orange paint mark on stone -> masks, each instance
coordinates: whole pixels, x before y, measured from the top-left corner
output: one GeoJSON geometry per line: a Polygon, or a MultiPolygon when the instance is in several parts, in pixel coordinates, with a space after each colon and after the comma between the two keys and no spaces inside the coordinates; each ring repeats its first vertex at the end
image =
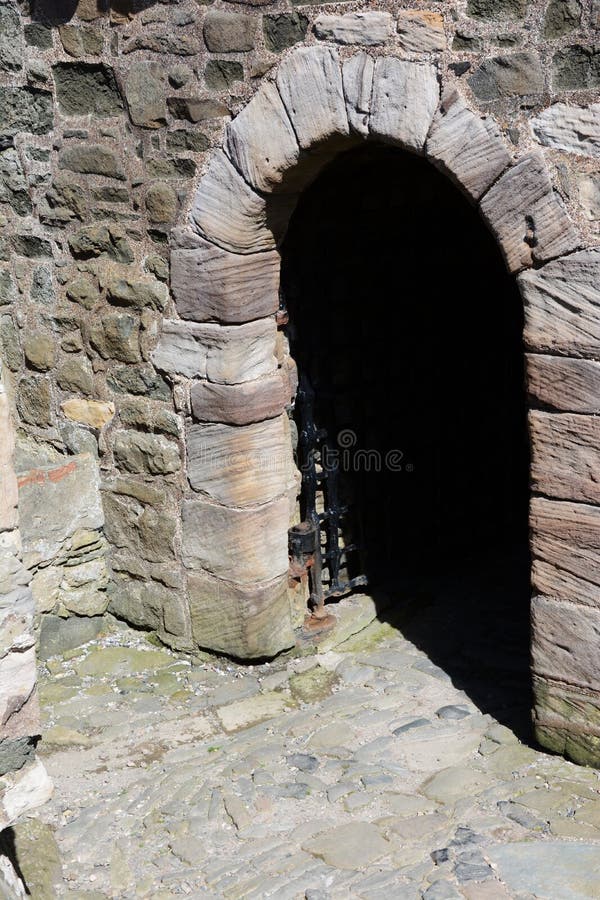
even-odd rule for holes
{"type": "Polygon", "coordinates": [[[77,470],[77,461],[73,461],[50,471],[42,469],[32,470],[18,477],[18,485],[19,489],[32,484],[43,484],[47,481],[53,483],[57,483],[77,470]]]}
{"type": "Polygon", "coordinates": [[[42,484],[45,480],[45,473],[41,470],[33,470],[23,475],[18,477],[18,485],[19,489],[30,484],[42,484]]]}
{"type": "Polygon", "coordinates": [[[53,470],[48,473],[48,477],[51,482],[54,483],[58,482],[72,473],[77,470],[77,463],[74,461],[53,470]]]}

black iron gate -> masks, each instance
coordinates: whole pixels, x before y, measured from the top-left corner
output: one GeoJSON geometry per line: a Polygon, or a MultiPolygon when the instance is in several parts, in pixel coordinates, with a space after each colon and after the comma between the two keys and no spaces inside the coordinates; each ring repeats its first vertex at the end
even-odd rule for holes
{"type": "MultiPolygon", "coordinates": [[[[351,512],[349,505],[340,499],[340,471],[342,462],[336,440],[315,419],[315,388],[307,371],[301,371],[295,406],[298,435],[297,463],[302,477],[300,498],[302,522],[291,529],[289,536],[292,565],[307,568],[309,573],[311,613],[314,619],[322,621],[328,617],[324,607],[327,599],[340,597],[359,587],[367,586],[365,574],[349,575],[348,570],[361,568],[361,547],[355,536],[357,518],[350,528],[351,512]],[[347,539],[354,529],[354,539],[347,539]]],[[[320,403],[327,402],[327,391],[317,383],[320,403]]]]}

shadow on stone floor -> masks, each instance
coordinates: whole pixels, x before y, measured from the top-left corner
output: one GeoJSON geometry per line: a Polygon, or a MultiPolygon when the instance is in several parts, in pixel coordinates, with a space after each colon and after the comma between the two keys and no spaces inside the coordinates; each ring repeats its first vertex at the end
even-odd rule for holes
{"type": "Polygon", "coordinates": [[[405,581],[392,590],[383,588],[372,592],[380,619],[394,625],[438,666],[446,672],[456,687],[464,691],[479,708],[513,730],[522,742],[535,747],[531,721],[532,689],[529,665],[530,643],[529,610],[529,558],[514,556],[502,560],[492,559],[469,565],[468,570],[449,572],[446,577],[421,575],[405,581]]]}

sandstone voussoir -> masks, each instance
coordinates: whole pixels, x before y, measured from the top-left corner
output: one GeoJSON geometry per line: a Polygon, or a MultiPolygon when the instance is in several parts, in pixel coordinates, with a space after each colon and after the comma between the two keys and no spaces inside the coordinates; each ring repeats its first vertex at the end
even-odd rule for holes
{"type": "Polygon", "coordinates": [[[422,150],[438,104],[439,88],[436,69],[430,64],[412,62],[394,57],[381,57],[375,63],[369,127],[371,135],[416,151],[422,150]]]}
{"type": "Polygon", "coordinates": [[[543,262],[576,249],[579,243],[579,237],[558,196],[554,191],[543,158],[538,154],[531,154],[524,157],[510,169],[490,188],[481,201],[481,210],[501,246],[509,269],[514,272],[537,263],[543,262]]]}

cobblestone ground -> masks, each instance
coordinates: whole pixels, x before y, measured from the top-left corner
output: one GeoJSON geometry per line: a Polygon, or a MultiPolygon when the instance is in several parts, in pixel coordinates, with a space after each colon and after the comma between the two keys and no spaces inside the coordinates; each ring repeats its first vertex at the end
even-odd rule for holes
{"type": "MultiPolygon", "coordinates": [[[[600,898],[600,781],[596,773],[522,745],[511,730],[477,708],[449,677],[399,631],[374,621],[353,638],[347,621],[317,648],[249,669],[208,658],[193,662],[152,645],[139,633],[121,630],[50,661],[41,687],[46,719],[43,758],[57,785],[54,797],[41,816],[54,829],[63,865],[54,890],[60,896],[93,898],[120,897],[278,898],[394,900],[406,898],[488,900],[507,898],[600,898]]],[[[354,624],[369,618],[366,597],[346,603],[354,624]]],[[[35,894],[35,881],[44,878],[32,863],[25,873],[35,894]]],[[[37,861],[45,855],[38,841],[37,861]]]]}

